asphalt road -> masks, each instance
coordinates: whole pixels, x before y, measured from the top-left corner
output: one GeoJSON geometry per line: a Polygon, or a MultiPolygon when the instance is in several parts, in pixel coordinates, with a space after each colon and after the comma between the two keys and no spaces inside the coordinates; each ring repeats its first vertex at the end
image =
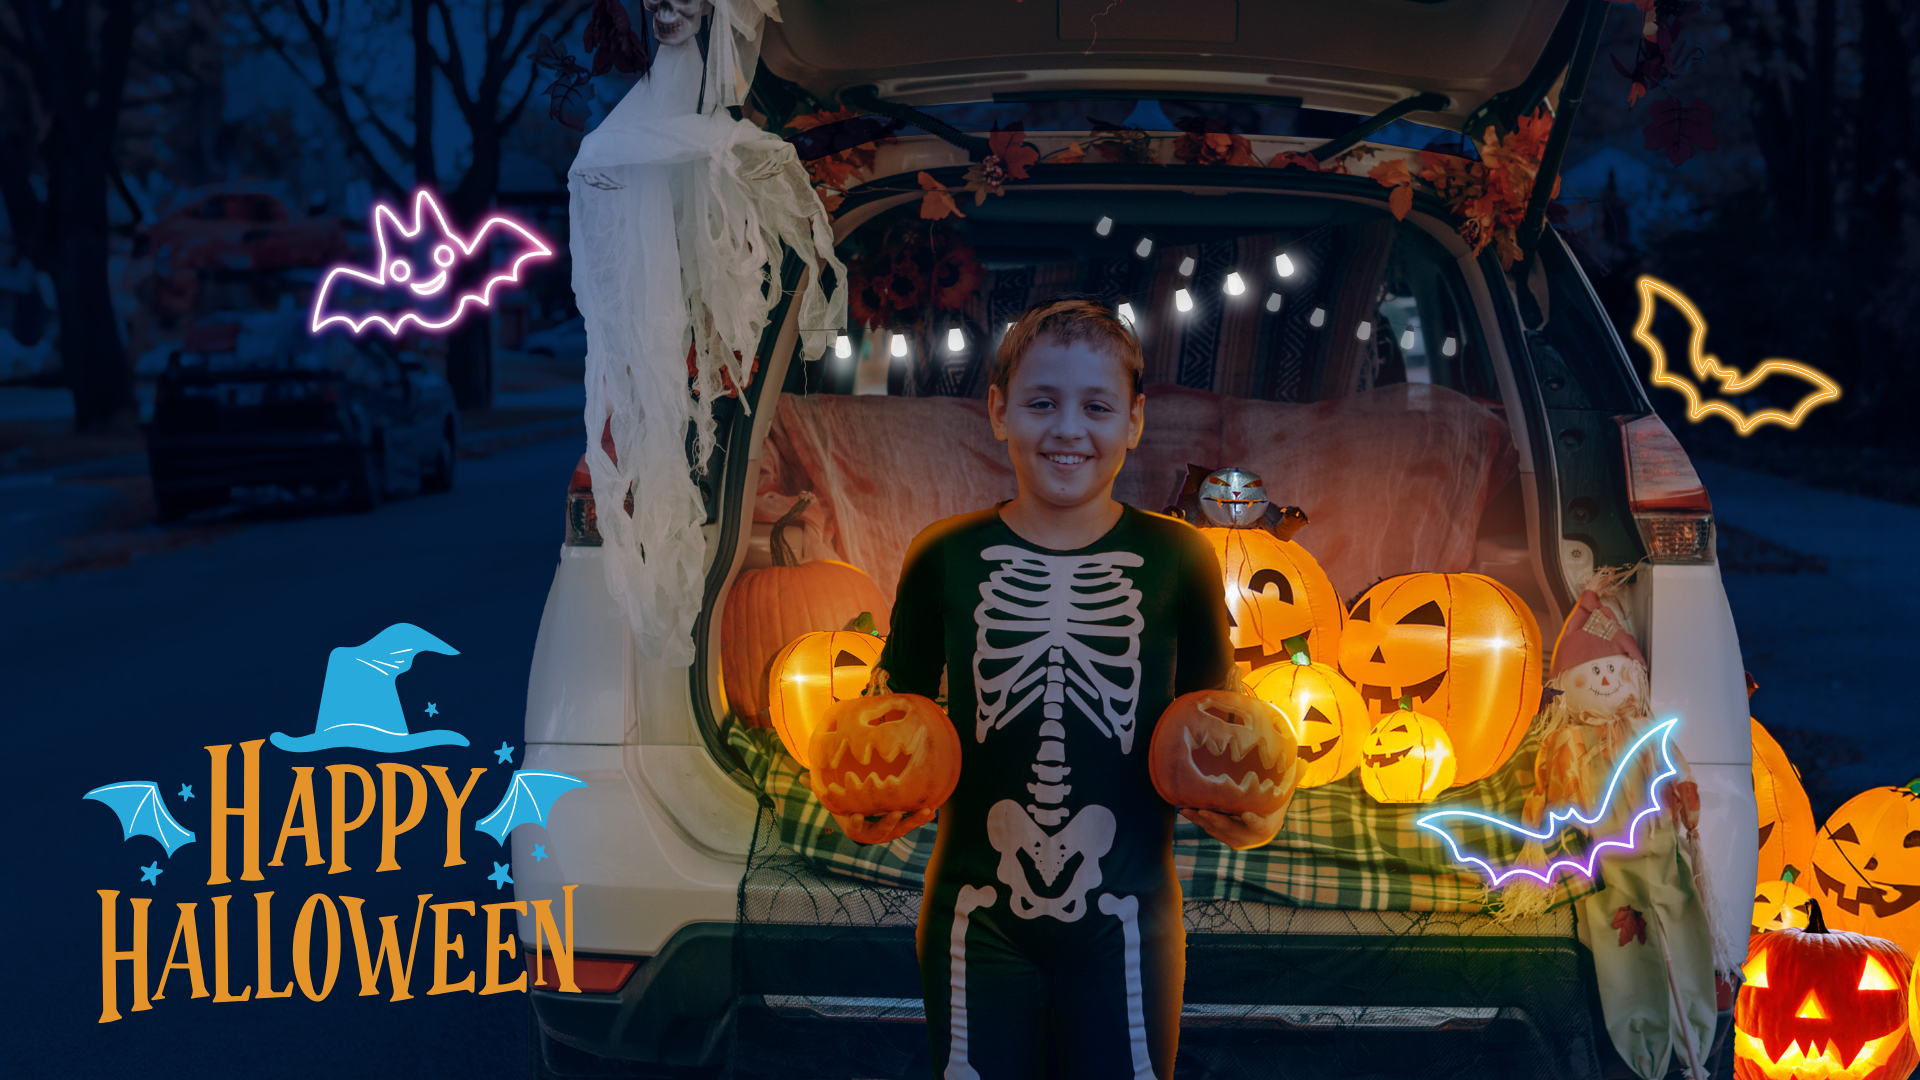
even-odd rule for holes
{"type": "MultiPolygon", "coordinates": [[[[443,804],[430,787],[425,820],[396,843],[401,870],[376,872],[381,811],[349,837],[350,871],[299,865],[303,840],[292,840],[283,867],[263,867],[265,881],[209,885],[209,746],[311,731],[330,649],[359,644],[394,622],[414,622],[460,650],[459,656],[425,655],[397,682],[411,728],[455,728],[471,744],[398,754],[343,750],[296,756],[267,746],[262,754],[262,862],[270,855],[292,788],[292,765],[315,765],[319,835],[330,840],[329,765],[398,762],[445,765],[458,783],[472,767],[489,767],[470,799],[468,821],[498,800],[510,769],[494,752],[504,741],[521,757],[525,685],[538,622],[562,537],[564,488],[580,447],[568,438],[463,461],[455,492],[391,503],[374,512],[234,522],[188,547],[145,553],[120,568],[0,582],[0,723],[10,767],[0,802],[10,827],[4,875],[16,914],[6,967],[0,1074],[28,1077],[521,1077],[527,1074],[524,995],[431,994],[433,915],[422,932],[409,1001],[359,996],[360,978],[343,906],[339,980],[323,1002],[310,1001],[296,985],[290,998],[227,1003],[192,997],[189,972],[176,970],[150,1012],[131,1012],[130,965],[121,964],[120,1020],[101,1024],[100,889],[118,890],[119,948],[131,943],[132,897],[151,897],[151,965],[157,979],[182,903],[194,903],[209,990],[214,978],[212,897],[232,894],[232,991],[255,984],[253,893],[272,890],[275,986],[292,977],[290,950],[300,906],[311,893],[364,898],[370,934],[378,914],[396,914],[404,937],[421,892],[436,904],[511,900],[487,875],[506,854],[468,824],[462,843],[465,866],[444,867],[443,804]],[[122,838],[112,810],[80,796],[100,784],[153,779],[179,823],[199,837],[168,857],[151,837],[122,838]],[[158,863],[158,882],[143,884],[141,867],[158,863]]],[[[485,919],[451,913],[452,933],[463,934],[465,957],[449,959],[453,980],[479,966],[485,919]]],[[[323,970],[325,910],[317,909],[313,971],[323,970]]],[[[37,492],[0,493],[24,514],[37,492]]]]}

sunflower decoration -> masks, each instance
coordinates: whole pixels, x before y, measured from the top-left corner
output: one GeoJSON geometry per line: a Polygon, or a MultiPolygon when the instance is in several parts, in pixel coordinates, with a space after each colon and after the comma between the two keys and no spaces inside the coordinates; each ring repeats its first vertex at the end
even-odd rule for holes
{"type": "Polygon", "coordinates": [[[904,218],[887,229],[869,251],[850,254],[849,315],[854,322],[870,328],[883,327],[920,332],[947,313],[963,313],[986,278],[984,268],[951,222],[904,218]]]}

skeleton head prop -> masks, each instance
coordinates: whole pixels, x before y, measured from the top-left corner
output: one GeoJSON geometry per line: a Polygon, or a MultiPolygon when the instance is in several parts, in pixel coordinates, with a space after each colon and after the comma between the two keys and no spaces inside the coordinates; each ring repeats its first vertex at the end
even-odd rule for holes
{"type": "Polygon", "coordinates": [[[692,40],[712,8],[708,0],[641,0],[652,21],[655,34],[661,45],[680,45],[692,40]]]}
{"type": "Polygon", "coordinates": [[[1261,477],[1245,470],[1230,467],[1218,470],[1209,475],[1201,486],[1199,500],[1203,515],[1214,525],[1227,528],[1254,528],[1263,522],[1269,501],[1261,477]]]}

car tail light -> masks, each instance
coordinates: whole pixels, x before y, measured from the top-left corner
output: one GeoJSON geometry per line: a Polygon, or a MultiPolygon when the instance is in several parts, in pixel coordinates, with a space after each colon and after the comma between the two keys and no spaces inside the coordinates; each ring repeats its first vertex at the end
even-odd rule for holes
{"type": "MultiPolygon", "coordinates": [[[[613,994],[620,990],[644,962],[644,958],[625,960],[575,957],[573,963],[574,984],[584,993],[613,994]]],[[[528,972],[530,984],[539,985],[544,979],[544,989],[557,992],[560,987],[560,979],[557,966],[552,955],[543,952],[537,967],[534,951],[523,949],[523,959],[528,972]]]]}
{"type": "Polygon", "coordinates": [[[1619,418],[1628,476],[1629,505],[1651,562],[1673,564],[1702,564],[1714,562],[1713,519],[1710,499],[1692,464],[1674,435],[1656,415],[1633,419],[1619,418]]]}
{"type": "MultiPolygon", "coordinates": [[[[583,454],[571,478],[568,491],[566,546],[600,546],[603,541],[597,526],[597,513],[592,490],[591,475],[583,454]]],[[[610,417],[603,429],[601,445],[608,457],[617,463],[617,454],[611,435],[610,417]]],[[[623,506],[630,518],[633,512],[633,493],[630,486],[623,506]]]]}

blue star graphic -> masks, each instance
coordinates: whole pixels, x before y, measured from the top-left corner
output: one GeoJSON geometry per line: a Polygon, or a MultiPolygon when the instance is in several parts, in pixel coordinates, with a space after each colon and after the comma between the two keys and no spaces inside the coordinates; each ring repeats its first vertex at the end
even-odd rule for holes
{"type": "Polygon", "coordinates": [[[537,862],[543,860],[548,857],[544,845],[534,845],[531,855],[537,862]]]}
{"type": "Polygon", "coordinates": [[[157,884],[157,879],[159,874],[164,872],[163,868],[159,867],[157,859],[152,865],[141,867],[143,883],[152,883],[157,884]]]}
{"type": "Polygon", "coordinates": [[[187,784],[183,784],[177,796],[183,800],[191,800],[194,796],[191,785],[187,784]]]}
{"type": "Polygon", "coordinates": [[[432,717],[437,717],[438,713],[437,704],[429,702],[424,710],[427,716],[432,717]]]}
{"type": "Polygon", "coordinates": [[[487,879],[495,882],[497,891],[505,885],[513,883],[507,864],[493,863],[494,870],[493,874],[489,875],[487,879]]]}
{"type": "Polygon", "coordinates": [[[509,763],[515,750],[509,744],[503,741],[502,745],[498,750],[494,751],[497,757],[497,763],[509,763]]]}

